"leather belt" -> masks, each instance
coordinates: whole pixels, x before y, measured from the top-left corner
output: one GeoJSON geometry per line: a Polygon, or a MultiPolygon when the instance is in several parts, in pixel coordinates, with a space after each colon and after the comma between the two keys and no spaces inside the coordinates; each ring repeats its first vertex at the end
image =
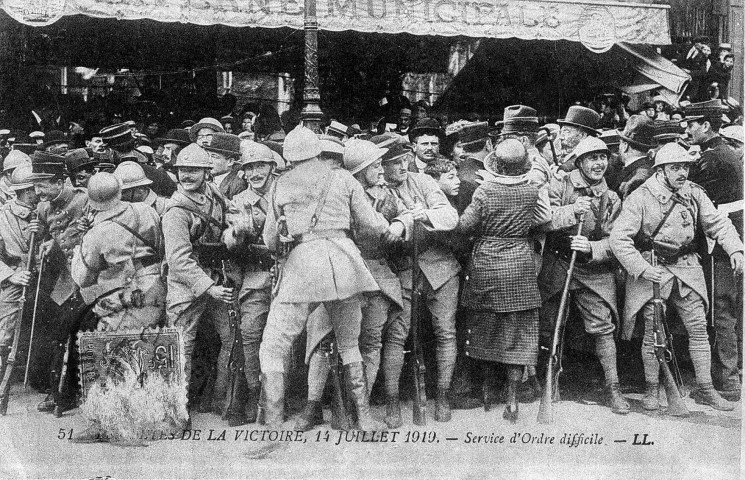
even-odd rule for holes
{"type": "Polygon", "coordinates": [[[295,237],[295,243],[299,244],[322,239],[343,238],[350,238],[349,230],[336,229],[331,230],[321,230],[302,234],[295,237]]]}

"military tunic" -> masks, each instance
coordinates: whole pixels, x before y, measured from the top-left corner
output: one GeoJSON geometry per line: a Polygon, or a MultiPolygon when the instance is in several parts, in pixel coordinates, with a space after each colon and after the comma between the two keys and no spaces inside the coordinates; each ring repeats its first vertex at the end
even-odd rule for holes
{"type": "MultiPolygon", "coordinates": [[[[271,302],[271,277],[270,270],[272,263],[270,253],[263,242],[262,235],[268,209],[268,201],[265,196],[249,187],[233,197],[233,208],[228,217],[229,226],[223,237],[228,249],[237,253],[241,260],[242,283],[239,295],[241,313],[241,329],[246,366],[245,370],[249,386],[254,387],[259,385],[260,366],[259,361],[259,349],[271,302]],[[233,223],[239,216],[250,225],[250,231],[241,235],[235,235],[233,223]]],[[[272,181],[265,187],[268,191],[272,181]]]]}
{"type": "Polygon", "coordinates": [[[552,218],[543,267],[538,279],[545,308],[542,316],[545,321],[545,331],[553,331],[553,323],[558,305],[550,300],[562,291],[565,282],[569,258],[572,252],[569,246],[571,241],[570,236],[575,235],[578,220],[574,212],[574,204],[580,196],[590,197],[591,209],[584,217],[582,235],[590,240],[591,253],[587,255],[579,253],[569,290],[575,292],[574,300],[578,306],[584,321],[586,331],[591,334],[609,334],[615,330],[611,320],[618,320],[615,272],[609,237],[614,223],[621,210],[621,202],[617,194],[609,189],[604,179],[598,185],[590,185],[577,168],[561,179],[557,178],[552,179],[549,191],[552,213],[552,218]]]}
{"type": "Polygon", "coordinates": [[[192,358],[199,321],[203,318],[213,324],[220,338],[221,345],[218,357],[217,376],[214,391],[215,398],[219,400],[224,397],[227,389],[227,369],[232,341],[229,328],[228,305],[210,296],[207,291],[217,283],[213,278],[219,265],[207,263],[209,254],[218,249],[226,223],[227,204],[224,198],[213,184],[206,182],[201,192],[190,192],[183,189],[180,185],[169,201],[162,219],[162,224],[165,241],[166,262],[168,266],[167,285],[167,318],[169,325],[184,326],[185,372],[187,381],[191,381],[192,358]],[[198,255],[204,247],[205,251],[201,259],[198,255]]]}
{"type": "Polygon", "coordinates": [[[15,325],[21,319],[22,313],[20,301],[23,287],[9,283],[9,278],[17,272],[24,270],[28,259],[30,236],[28,226],[31,219],[32,208],[14,198],[0,208],[0,346],[7,346],[12,343],[15,325]]]}
{"type": "MultiPolygon", "coordinates": [[[[653,240],[656,245],[664,245],[665,251],[674,251],[690,245],[694,240],[697,225],[701,226],[707,236],[716,240],[729,255],[743,250],[743,245],[732,223],[722,213],[718,212],[710,200],[698,185],[688,182],[676,193],[678,201],[673,201],[673,192],[664,185],[661,177],[657,174],[650,178],[627,198],[611,233],[610,240],[611,250],[628,273],[622,335],[628,340],[633,333],[635,316],[640,309],[653,298],[652,283],[640,276],[650,265],[650,251],[641,252],[635,247],[634,240],[639,233],[649,237],[663,220],[667,211],[673,209],[653,240]]],[[[669,260],[661,259],[663,277],[660,283],[663,297],[669,296],[675,279],[677,280],[680,296],[685,299],[691,291],[708,307],[707,292],[699,257],[693,250],[686,253],[671,256],[669,260]]]]}
{"type": "Polygon", "coordinates": [[[336,335],[339,352],[344,365],[362,361],[357,342],[361,326],[360,293],[378,291],[379,287],[365,265],[358,249],[351,238],[352,225],[359,232],[379,237],[389,228],[386,220],[374,210],[359,182],[345,170],[333,169],[316,158],[299,164],[276,180],[269,195],[269,209],[263,234],[264,241],[272,252],[278,249],[278,219],[284,213],[288,232],[295,240],[296,245],[289,253],[280,274],[277,293],[272,303],[260,350],[262,372],[284,372],[284,360],[294,340],[305,327],[307,318],[322,302],[326,306],[336,335]],[[328,190],[324,203],[322,196],[327,184],[328,190]]]}
{"type": "Polygon", "coordinates": [[[91,229],[86,233],[74,254],[72,264],[72,277],[81,288],[96,285],[101,293],[96,300],[94,311],[99,317],[98,329],[104,331],[135,329],[159,324],[165,312],[165,285],[161,278],[161,262],[163,254],[163,239],[159,217],[153,209],[142,203],[122,203],[112,209],[96,213],[91,229]],[[129,231],[125,226],[138,234],[139,238],[129,231]]]}
{"type": "Polygon", "coordinates": [[[147,196],[142,203],[146,204],[153,208],[160,217],[164,214],[167,204],[167,199],[164,197],[158,196],[154,191],[150,190],[147,196]]]}

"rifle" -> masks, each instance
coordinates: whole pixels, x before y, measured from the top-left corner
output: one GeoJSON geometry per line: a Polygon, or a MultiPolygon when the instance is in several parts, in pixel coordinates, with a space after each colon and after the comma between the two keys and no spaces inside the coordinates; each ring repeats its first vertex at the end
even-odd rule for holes
{"type": "Polygon", "coordinates": [[[38,271],[33,309],[30,336],[25,369],[24,378],[24,390],[28,390],[29,373],[35,326],[38,308],[39,295],[44,265],[46,260],[46,256],[42,256],[39,261],[38,271]]]}
{"type": "Polygon", "coordinates": [[[412,236],[413,247],[412,258],[412,281],[411,304],[411,325],[410,334],[413,347],[414,361],[414,381],[415,393],[413,407],[413,422],[416,426],[426,426],[426,394],[425,375],[426,371],[420,337],[421,288],[422,278],[422,273],[418,263],[419,255],[419,222],[414,220],[412,236]]]}
{"type": "Polygon", "coordinates": [[[245,409],[249,398],[249,390],[245,372],[245,356],[244,356],[242,335],[240,327],[240,317],[238,316],[237,299],[238,294],[235,283],[227,274],[227,260],[222,260],[221,266],[223,287],[234,289],[233,297],[234,299],[228,307],[229,322],[232,333],[232,344],[228,361],[229,383],[227,405],[224,412],[223,419],[229,419],[229,424],[235,421],[241,422],[231,426],[236,426],[246,423],[245,409]]]}
{"type": "Polygon", "coordinates": [[[322,340],[320,347],[326,357],[329,364],[333,386],[332,409],[332,428],[334,429],[347,431],[352,429],[354,424],[346,408],[346,400],[342,382],[343,374],[341,370],[340,361],[336,340],[332,332],[322,340]]]}
{"type": "Polygon", "coordinates": [[[283,213],[283,210],[280,206],[280,215],[277,221],[277,232],[278,244],[274,259],[274,264],[271,270],[272,285],[271,294],[271,298],[274,299],[278,292],[284,262],[289,254],[293,246],[292,238],[289,234],[286,218],[283,213]]]}
{"type": "MultiPolygon", "coordinates": [[[[675,362],[674,353],[671,348],[671,344],[668,344],[668,338],[665,332],[663,301],[661,297],[659,282],[653,282],[653,293],[654,315],[653,329],[654,337],[654,349],[655,355],[662,370],[662,381],[667,398],[668,406],[667,411],[670,415],[677,416],[687,416],[690,414],[683,400],[673,375],[667,362],[671,361],[675,362]]],[[[657,265],[656,255],[653,249],[651,255],[651,264],[655,269],[657,265]]]]}
{"type": "Polygon", "coordinates": [[[54,393],[55,403],[54,416],[58,418],[62,416],[63,412],[63,409],[61,405],[61,400],[67,377],[68,371],[70,353],[72,348],[73,334],[70,334],[66,340],[65,348],[57,387],[54,393]]]}
{"type": "MultiPolygon", "coordinates": [[[[545,424],[549,424],[553,423],[553,401],[559,401],[559,393],[558,384],[559,376],[562,370],[561,363],[561,357],[563,353],[563,335],[568,305],[569,291],[578,253],[575,249],[571,255],[554,328],[552,343],[551,353],[548,361],[545,384],[537,418],[538,423],[545,424]]],[[[584,221],[584,217],[581,217],[577,227],[577,235],[581,235],[584,221]]]]}
{"type": "Polygon", "coordinates": [[[559,164],[557,154],[556,156],[555,146],[553,142],[551,129],[544,127],[540,129],[543,130],[547,133],[548,137],[548,143],[549,143],[552,154],[553,161],[554,165],[558,166],[559,164]]]}
{"type": "MultiPolygon", "coordinates": [[[[4,363],[2,370],[2,380],[0,383],[0,416],[6,416],[9,399],[10,382],[16,359],[23,317],[23,313],[25,309],[28,286],[23,286],[21,296],[19,300],[21,314],[16,323],[14,330],[13,342],[10,353],[4,363]]],[[[36,234],[32,233],[29,241],[28,258],[25,267],[25,271],[31,271],[35,254],[36,240],[36,234]]],[[[32,325],[31,339],[29,345],[29,358],[30,360],[31,344],[33,337],[33,325],[36,313],[36,306],[38,299],[38,291],[41,275],[39,272],[37,283],[37,287],[36,291],[37,297],[34,303],[34,311],[32,325]]],[[[24,389],[28,381],[28,362],[27,362],[24,380],[24,389]]]]}

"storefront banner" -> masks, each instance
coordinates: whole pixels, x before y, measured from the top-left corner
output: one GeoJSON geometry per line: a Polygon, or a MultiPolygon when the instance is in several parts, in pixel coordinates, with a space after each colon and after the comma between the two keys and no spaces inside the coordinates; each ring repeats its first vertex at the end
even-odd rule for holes
{"type": "MultiPolygon", "coordinates": [[[[579,41],[595,52],[607,51],[615,42],[643,43],[660,45],[671,43],[667,15],[668,5],[638,3],[525,0],[512,1],[498,0],[316,0],[319,29],[334,31],[353,30],[362,32],[401,33],[423,35],[534,39],[579,41]]],[[[234,26],[302,28],[303,24],[304,0],[0,0],[2,6],[15,20],[32,25],[51,24],[63,15],[82,14],[87,16],[126,19],[150,19],[166,22],[180,22],[204,25],[219,24],[234,26]]]]}

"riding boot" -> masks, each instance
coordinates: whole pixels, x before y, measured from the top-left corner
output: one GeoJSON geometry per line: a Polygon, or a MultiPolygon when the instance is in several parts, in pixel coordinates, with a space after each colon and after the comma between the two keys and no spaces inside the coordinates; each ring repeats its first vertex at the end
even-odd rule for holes
{"type": "Polygon", "coordinates": [[[356,407],[357,413],[357,426],[359,430],[366,431],[382,431],[386,429],[384,425],[373,418],[370,410],[368,391],[362,362],[354,362],[344,366],[345,372],[345,377],[349,391],[356,407]]]}
{"type": "Polygon", "coordinates": [[[403,425],[401,410],[400,400],[398,395],[389,395],[386,400],[386,410],[385,423],[390,429],[394,429],[399,428],[403,425]]]}
{"type": "Polygon", "coordinates": [[[323,424],[323,412],[321,404],[319,401],[312,400],[308,400],[303,410],[295,423],[295,431],[309,431],[316,426],[323,424]]]}
{"type": "Polygon", "coordinates": [[[518,408],[519,410],[517,395],[518,388],[522,374],[522,367],[515,365],[508,365],[508,374],[507,397],[506,406],[502,417],[512,423],[516,423],[518,416],[518,408]]]}

